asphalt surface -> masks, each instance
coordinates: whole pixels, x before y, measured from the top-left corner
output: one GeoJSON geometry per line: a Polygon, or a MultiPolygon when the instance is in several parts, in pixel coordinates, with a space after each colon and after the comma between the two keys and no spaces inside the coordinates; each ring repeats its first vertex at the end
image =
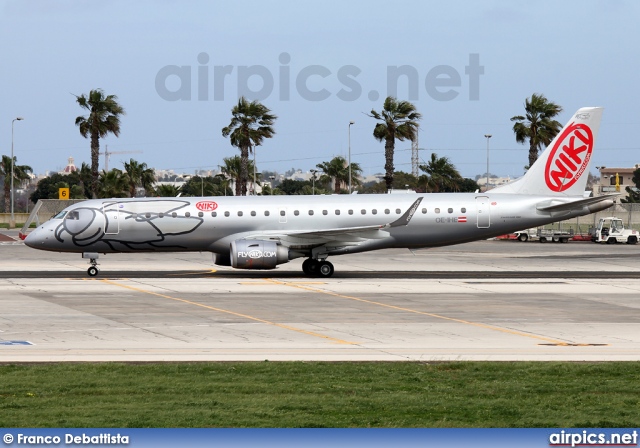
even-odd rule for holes
{"type": "Polygon", "coordinates": [[[240,271],[212,265],[210,253],[180,253],[114,254],[100,258],[101,275],[90,279],[86,274],[88,263],[78,255],[40,252],[11,241],[0,243],[0,362],[93,361],[316,360],[348,361],[353,360],[640,360],[640,246],[575,243],[561,244],[508,241],[486,241],[418,251],[390,250],[332,258],[337,273],[329,279],[303,277],[298,259],[270,271],[240,271]]]}

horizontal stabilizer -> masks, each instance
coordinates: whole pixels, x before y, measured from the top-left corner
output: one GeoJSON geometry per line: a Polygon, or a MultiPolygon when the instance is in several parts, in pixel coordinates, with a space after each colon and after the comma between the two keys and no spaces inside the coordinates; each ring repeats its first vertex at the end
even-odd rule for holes
{"type": "Polygon", "coordinates": [[[612,194],[601,196],[585,198],[571,201],[561,202],[559,200],[545,201],[545,203],[537,205],[537,210],[547,212],[554,212],[580,210],[585,206],[602,203],[605,206],[599,210],[610,207],[613,203],[614,199],[620,195],[616,193],[617,194],[612,194]]]}

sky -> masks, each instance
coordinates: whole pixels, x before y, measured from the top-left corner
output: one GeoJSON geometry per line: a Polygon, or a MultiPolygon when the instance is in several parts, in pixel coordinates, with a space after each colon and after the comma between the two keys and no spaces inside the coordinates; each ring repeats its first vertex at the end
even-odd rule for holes
{"type": "MultiPolygon", "coordinates": [[[[640,71],[640,4],[631,0],[529,1],[333,1],[241,1],[115,0],[98,2],[89,0],[0,0],[0,154],[11,155],[12,119],[23,116],[24,120],[13,122],[16,163],[30,165],[36,173],[61,170],[72,156],[77,164],[90,163],[90,141],[81,136],[74,119],[85,114],[74,97],[98,88],[116,96],[125,109],[120,136],[101,139],[101,150],[114,151],[108,167],[120,169],[131,157],[154,168],[189,173],[202,169],[216,169],[226,158],[239,153],[220,132],[231,120],[231,110],[241,94],[264,103],[276,115],[275,136],[256,149],[257,169],[282,172],[295,167],[306,171],[339,155],[361,164],[365,176],[384,172],[384,144],[371,136],[376,120],[366,115],[381,108],[387,94],[414,103],[421,115],[419,141],[421,163],[435,154],[449,158],[463,176],[472,178],[486,172],[489,133],[489,172],[499,176],[521,177],[528,162],[528,146],[516,143],[509,118],[523,113],[525,99],[538,92],[564,108],[558,119],[564,125],[581,106],[603,106],[605,111],[591,166],[630,167],[640,162],[640,145],[631,132],[640,128],[640,118],[633,112],[639,103],[638,75],[640,71]]],[[[396,142],[395,169],[411,172],[411,142],[396,142]]]]}

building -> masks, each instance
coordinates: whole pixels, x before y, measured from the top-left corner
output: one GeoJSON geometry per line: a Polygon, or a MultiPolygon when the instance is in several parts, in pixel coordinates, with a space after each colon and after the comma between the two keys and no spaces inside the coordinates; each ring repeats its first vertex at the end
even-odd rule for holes
{"type": "Polygon", "coordinates": [[[614,193],[618,192],[621,194],[620,198],[625,199],[628,195],[626,191],[626,187],[631,187],[632,190],[637,191],[637,190],[633,181],[633,174],[640,166],[640,164],[637,164],[633,167],[628,168],[616,167],[595,167],[599,170],[600,176],[600,182],[594,186],[593,192],[594,196],[614,193]]]}

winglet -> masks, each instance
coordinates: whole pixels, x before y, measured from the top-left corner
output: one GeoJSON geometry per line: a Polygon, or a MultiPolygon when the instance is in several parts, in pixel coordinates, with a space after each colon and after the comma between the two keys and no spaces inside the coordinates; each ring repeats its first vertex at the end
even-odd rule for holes
{"type": "Polygon", "coordinates": [[[408,225],[413,216],[418,208],[423,198],[419,197],[409,208],[400,218],[393,222],[388,225],[388,227],[395,227],[408,225]]]}

